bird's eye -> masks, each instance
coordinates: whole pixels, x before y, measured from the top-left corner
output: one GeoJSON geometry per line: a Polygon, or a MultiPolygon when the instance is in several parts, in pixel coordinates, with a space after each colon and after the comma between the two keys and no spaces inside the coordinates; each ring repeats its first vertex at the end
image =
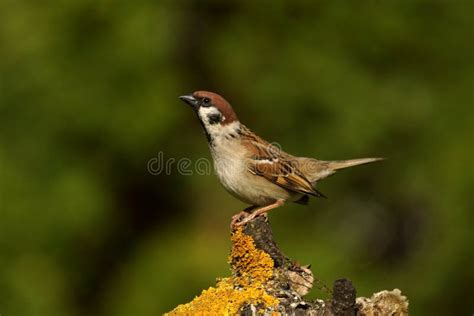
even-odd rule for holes
{"type": "Polygon", "coordinates": [[[208,98],[203,98],[202,101],[202,105],[206,107],[209,106],[210,106],[210,99],[208,98]]]}

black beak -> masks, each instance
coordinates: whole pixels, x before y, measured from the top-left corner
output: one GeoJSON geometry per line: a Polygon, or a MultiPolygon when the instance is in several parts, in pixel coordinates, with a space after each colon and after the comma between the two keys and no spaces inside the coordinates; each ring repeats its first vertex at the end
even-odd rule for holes
{"type": "Polygon", "coordinates": [[[180,99],[192,107],[194,108],[192,109],[197,109],[199,104],[199,100],[194,97],[195,96],[189,95],[184,95],[179,97],[179,99],[180,99]]]}

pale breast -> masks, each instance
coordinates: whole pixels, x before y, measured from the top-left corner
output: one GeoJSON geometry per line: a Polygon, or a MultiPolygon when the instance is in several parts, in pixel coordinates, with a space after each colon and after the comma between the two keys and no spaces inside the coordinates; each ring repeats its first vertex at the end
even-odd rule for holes
{"type": "Polygon", "coordinates": [[[211,149],[214,160],[214,164],[215,170],[220,181],[227,191],[237,198],[246,203],[254,205],[267,205],[273,203],[278,199],[289,200],[295,200],[302,194],[291,194],[286,190],[270,182],[264,178],[253,174],[248,171],[246,157],[244,156],[245,150],[239,146],[239,142],[234,139],[216,139],[211,149]]]}

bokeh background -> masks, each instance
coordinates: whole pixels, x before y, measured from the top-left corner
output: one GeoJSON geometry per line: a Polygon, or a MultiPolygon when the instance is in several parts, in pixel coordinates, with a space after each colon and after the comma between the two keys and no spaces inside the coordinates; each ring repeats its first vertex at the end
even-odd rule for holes
{"type": "MultiPolygon", "coordinates": [[[[5,0],[0,2],[0,307],[1,316],[68,315],[158,315],[188,301],[215,282],[216,277],[229,275],[226,259],[230,247],[228,226],[231,215],[246,206],[226,193],[214,175],[181,175],[173,164],[170,174],[149,174],[146,164],[162,152],[165,160],[211,158],[199,124],[191,110],[176,97],[198,89],[216,91],[231,101],[243,122],[269,141],[278,141],[287,152],[324,159],[343,159],[370,156],[389,157],[385,162],[344,171],[320,184],[319,189],[330,198],[314,200],[309,206],[287,205],[269,215],[280,246],[288,255],[302,263],[311,263],[316,276],[329,287],[336,278],[347,277],[353,281],[362,296],[384,289],[400,288],[410,299],[412,315],[471,315],[474,311],[473,227],[474,37],[473,1],[192,1],[29,1],[5,0]]],[[[325,292],[314,288],[311,297],[327,297],[325,292]]]]}

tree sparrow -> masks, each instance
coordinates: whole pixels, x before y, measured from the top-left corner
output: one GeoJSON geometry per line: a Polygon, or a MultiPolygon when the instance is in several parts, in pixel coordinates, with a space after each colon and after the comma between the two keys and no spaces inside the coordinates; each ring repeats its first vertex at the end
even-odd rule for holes
{"type": "Polygon", "coordinates": [[[236,114],[229,103],[220,95],[205,91],[197,91],[189,95],[180,96],[181,100],[190,105],[197,115],[206,135],[214,163],[214,167],[221,183],[230,194],[251,206],[244,211],[234,216],[232,222],[231,227],[244,225],[254,218],[282,205],[286,202],[293,202],[306,205],[310,196],[325,197],[322,193],[315,189],[316,182],[333,174],[338,170],[354,166],[378,161],[383,158],[367,158],[337,161],[325,161],[303,157],[296,157],[282,151],[277,147],[260,138],[239,121],[236,114]]]}

